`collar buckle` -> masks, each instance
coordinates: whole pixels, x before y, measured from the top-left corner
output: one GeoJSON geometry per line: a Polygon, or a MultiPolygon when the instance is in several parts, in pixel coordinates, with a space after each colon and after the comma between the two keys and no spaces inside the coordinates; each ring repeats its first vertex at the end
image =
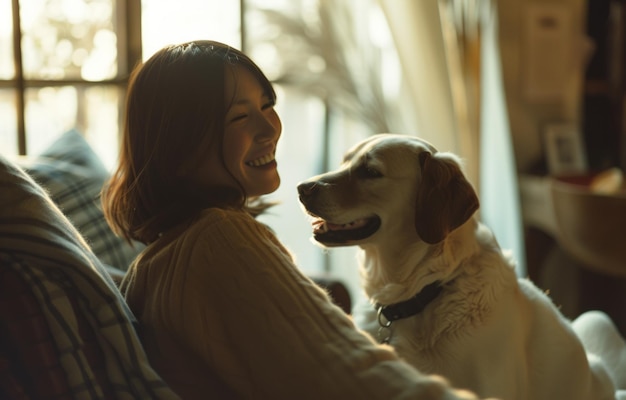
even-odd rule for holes
{"type": "Polygon", "coordinates": [[[440,281],[435,281],[425,287],[413,297],[407,300],[398,303],[387,305],[376,304],[377,312],[377,318],[380,328],[378,332],[379,339],[381,343],[389,343],[391,338],[391,326],[394,321],[416,315],[423,311],[441,292],[443,288],[440,281]]]}

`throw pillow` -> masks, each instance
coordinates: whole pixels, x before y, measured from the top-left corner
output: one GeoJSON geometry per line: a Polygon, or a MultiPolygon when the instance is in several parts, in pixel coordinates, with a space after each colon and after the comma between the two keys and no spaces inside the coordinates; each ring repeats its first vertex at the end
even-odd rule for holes
{"type": "Polygon", "coordinates": [[[105,219],[100,202],[100,192],[109,175],[104,165],[82,135],[77,130],[70,130],[62,135],[37,157],[24,159],[20,164],[33,178],[38,183],[47,190],[51,198],[87,241],[94,252],[101,262],[123,271],[127,270],[130,264],[143,247],[140,243],[129,244],[124,240],[113,233],[105,219]]]}

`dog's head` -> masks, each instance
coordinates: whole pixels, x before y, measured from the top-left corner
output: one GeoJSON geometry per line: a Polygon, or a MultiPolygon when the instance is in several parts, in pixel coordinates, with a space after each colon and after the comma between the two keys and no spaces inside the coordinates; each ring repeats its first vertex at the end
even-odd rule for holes
{"type": "Polygon", "coordinates": [[[478,208],[478,199],[472,187],[463,174],[456,157],[447,153],[440,153],[430,144],[417,138],[404,135],[379,134],[362,141],[345,154],[343,163],[338,169],[312,178],[298,185],[299,198],[308,213],[314,217],[313,227],[315,240],[326,246],[362,245],[383,240],[392,240],[398,235],[413,237],[417,233],[418,239],[429,244],[439,243],[452,231],[468,220],[478,208]]]}

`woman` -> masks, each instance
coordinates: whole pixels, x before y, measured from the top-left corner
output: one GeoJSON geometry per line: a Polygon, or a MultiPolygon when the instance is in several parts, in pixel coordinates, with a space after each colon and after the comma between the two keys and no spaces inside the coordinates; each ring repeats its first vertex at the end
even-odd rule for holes
{"type": "Polygon", "coordinates": [[[142,324],[142,338],[150,359],[160,375],[185,399],[227,398],[318,399],[351,398],[384,399],[434,399],[473,398],[470,394],[454,391],[440,378],[423,375],[406,364],[389,348],[375,344],[371,338],[357,330],[350,319],[312,281],[299,272],[288,252],[271,232],[252,217],[266,207],[258,197],[275,191],[281,183],[274,154],[283,128],[274,107],[276,95],[265,75],[246,55],[226,45],[210,41],[197,41],[163,48],[135,70],[128,89],[125,130],[118,168],[102,196],[106,215],[114,230],[129,240],[138,240],[149,245],[132,265],[121,286],[127,302],[142,324]]]}

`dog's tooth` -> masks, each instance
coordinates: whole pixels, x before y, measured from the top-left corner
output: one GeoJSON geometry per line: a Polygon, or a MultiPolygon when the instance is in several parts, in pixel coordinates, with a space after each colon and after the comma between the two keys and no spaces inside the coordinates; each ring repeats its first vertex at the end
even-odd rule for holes
{"type": "Polygon", "coordinates": [[[315,234],[316,233],[325,233],[329,231],[328,225],[327,225],[326,221],[319,219],[317,219],[313,224],[315,234]]]}

